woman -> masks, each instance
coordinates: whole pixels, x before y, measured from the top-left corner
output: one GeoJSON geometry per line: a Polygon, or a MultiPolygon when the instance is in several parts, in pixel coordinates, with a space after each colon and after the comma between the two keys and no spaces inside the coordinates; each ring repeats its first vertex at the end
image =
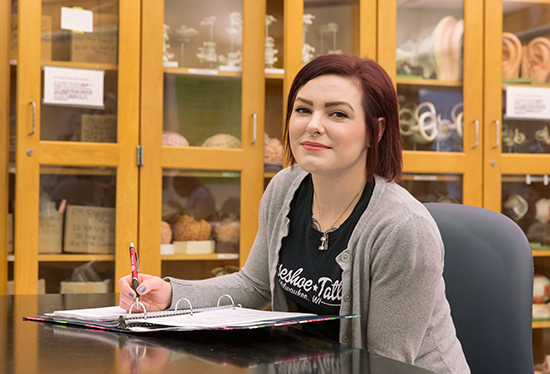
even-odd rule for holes
{"type": "MultiPolygon", "coordinates": [[[[274,310],[296,310],[324,314],[360,314],[361,318],[303,325],[305,330],[441,373],[468,373],[469,369],[455,332],[444,290],[443,272],[443,246],[436,224],[421,203],[393,181],[401,176],[402,163],[396,92],[388,75],[375,61],[342,55],[320,56],[304,66],[295,78],[289,94],[285,133],[286,159],[292,166],[278,173],[269,184],[260,203],[259,229],[246,264],[240,272],[198,282],[141,275],[140,300],[153,310],[173,307],[180,297],[186,297],[195,305],[209,306],[215,303],[221,294],[228,293],[245,307],[264,308],[271,304],[274,310]]],[[[120,279],[121,307],[128,309],[134,300],[129,276],[120,279]]]]}

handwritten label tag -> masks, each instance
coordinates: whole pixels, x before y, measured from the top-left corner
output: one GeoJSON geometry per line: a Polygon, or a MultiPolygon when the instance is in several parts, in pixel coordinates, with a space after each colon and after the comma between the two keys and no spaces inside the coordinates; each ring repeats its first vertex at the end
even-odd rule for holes
{"type": "Polygon", "coordinates": [[[117,143],[117,115],[111,115],[89,114],[83,114],[81,124],[81,141],[86,142],[104,142],[117,143]]]}
{"type": "Polygon", "coordinates": [[[76,62],[96,63],[117,64],[118,46],[118,18],[117,14],[101,13],[94,14],[93,25],[94,33],[73,33],[71,36],[71,61],[76,62]]]}
{"type": "Polygon", "coordinates": [[[115,253],[115,208],[102,207],[80,206],[69,205],[66,210],[64,252],[71,253],[115,253]]]}

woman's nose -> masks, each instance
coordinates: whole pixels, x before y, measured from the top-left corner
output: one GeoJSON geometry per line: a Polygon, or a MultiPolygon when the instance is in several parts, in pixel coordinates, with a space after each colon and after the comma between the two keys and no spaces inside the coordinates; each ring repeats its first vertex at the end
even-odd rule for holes
{"type": "Polygon", "coordinates": [[[322,114],[318,113],[314,113],[310,118],[310,120],[306,128],[307,132],[313,136],[313,134],[320,134],[324,133],[324,127],[323,123],[322,114]]]}

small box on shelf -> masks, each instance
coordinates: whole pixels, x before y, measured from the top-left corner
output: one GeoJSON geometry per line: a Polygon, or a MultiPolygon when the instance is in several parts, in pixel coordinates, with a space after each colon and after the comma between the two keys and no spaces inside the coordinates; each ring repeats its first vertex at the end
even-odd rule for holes
{"type": "Polygon", "coordinates": [[[110,280],[111,279],[107,279],[103,281],[91,282],[84,282],[60,281],[60,293],[63,294],[88,293],[105,293],[109,292],[110,280]]]}
{"type": "Polygon", "coordinates": [[[62,247],[63,213],[56,211],[48,217],[39,216],[39,240],[38,244],[39,248],[39,253],[44,254],[49,254],[47,253],[55,254],[62,253],[62,247]]]}
{"type": "Polygon", "coordinates": [[[100,13],[95,13],[93,19],[93,33],[71,33],[71,60],[74,62],[87,62],[113,64],[117,64],[118,42],[118,16],[114,14],[100,13]]]}
{"type": "Polygon", "coordinates": [[[173,255],[175,252],[174,248],[174,244],[161,244],[160,251],[161,255],[173,255]]]}
{"type": "MultiPolygon", "coordinates": [[[[46,290],[45,283],[45,279],[39,279],[37,283],[37,294],[45,294],[45,288],[46,290]]],[[[8,281],[7,288],[7,294],[9,295],[13,295],[14,293],[14,281],[8,281]]]]}
{"type": "Polygon", "coordinates": [[[215,240],[204,240],[202,241],[174,241],[174,250],[175,254],[210,254],[214,253],[215,249],[215,240]]]}
{"type": "Polygon", "coordinates": [[[64,245],[63,252],[70,253],[82,253],[111,254],[115,252],[115,208],[68,205],[66,211],[64,245]]]}

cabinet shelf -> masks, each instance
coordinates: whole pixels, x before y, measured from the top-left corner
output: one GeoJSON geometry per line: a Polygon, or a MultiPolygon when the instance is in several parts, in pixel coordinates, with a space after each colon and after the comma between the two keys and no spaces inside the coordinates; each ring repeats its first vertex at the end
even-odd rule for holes
{"type": "Polygon", "coordinates": [[[206,177],[239,178],[241,173],[233,171],[207,171],[209,172],[201,171],[193,171],[193,172],[177,170],[169,169],[163,169],[163,176],[178,177],[206,177]]]}
{"type": "Polygon", "coordinates": [[[419,174],[421,175],[415,174],[403,174],[401,179],[403,180],[424,181],[431,181],[460,182],[462,178],[458,175],[437,175],[419,174]]]}
{"type": "MultiPolygon", "coordinates": [[[[502,182],[518,182],[527,183],[527,179],[526,176],[503,176],[502,178],[502,182]]],[[[540,182],[544,183],[544,177],[538,176],[530,176],[530,181],[531,183],[536,182],[540,182]]]]}
{"type": "Polygon", "coordinates": [[[46,66],[61,67],[74,68],[96,70],[109,70],[114,71],[118,70],[118,65],[114,64],[98,63],[71,62],[63,61],[42,61],[42,67],[46,66]]]}
{"type": "MultiPolygon", "coordinates": [[[[242,71],[225,71],[216,69],[194,68],[170,68],[168,67],[163,69],[164,73],[171,74],[179,75],[200,76],[211,76],[234,77],[238,78],[242,77],[242,71]]],[[[275,72],[271,72],[267,69],[265,72],[265,78],[267,79],[284,80],[284,73],[275,72]]]]}
{"type": "Polygon", "coordinates": [[[95,168],[87,168],[65,167],[52,167],[46,166],[40,168],[40,173],[43,174],[68,175],[79,175],[96,176],[100,175],[103,176],[116,175],[116,170],[113,168],[101,168],[103,167],[95,168]]]}
{"type": "Polygon", "coordinates": [[[242,78],[242,71],[226,71],[214,69],[196,68],[164,68],[164,73],[178,75],[201,76],[218,76],[225,77],[242,78]]]}
{"type": "Polygon", "coordinates": [[[282,73],[270,73],[266,72],[265,74],[265,78],[268,79],[283,80],[284,78],[284,74],[282,73]]]}
{"type": "Polygon", "coordinates": [[[161,255],[161,261],[185,261],[208,260],[235,260],[239,259],[239,255],[235,253],[216,253],[212,254],[183,254],[165,255],[161,255]]]}
{"type": "Polygon", "coordinates": [[[550,321],[533,321],[532,324],[532,328],[535,329],[550,328],[550,321]]]}
{"type": "MultiPolygon", "coordinates": [[[[115,261],[115,254],[104,254],[106,255],[98,254],[41,254],[37,256],[39,262],[87,262],[95,260],[100,261],[115,261]]],[[[15,262],[15,255],[8,255],[8,262],[15,262]]]]}
{"type": "Polygon", "coordinates": [[[399,85],[423,86],[429,86],[452,87],[462,87],[464,82],[460,81],[446,81],[434,79],[426,79],[408,78],[398,77],[395,82],[399,85]]]}

